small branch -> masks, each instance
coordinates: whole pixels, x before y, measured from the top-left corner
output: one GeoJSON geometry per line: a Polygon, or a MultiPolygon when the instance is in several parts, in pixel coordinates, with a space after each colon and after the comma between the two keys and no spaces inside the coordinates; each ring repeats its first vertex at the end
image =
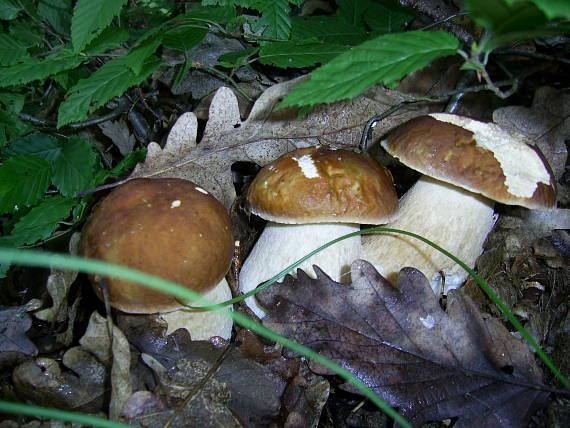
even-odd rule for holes
{"type": "MultiPolygon", "coordinates": [[[[118,107],[106,114],[89,120],[78,122],[65,125],[65,128],[76,129],[81,129],[96,125],[119,117],[126,112],[130,108],[130,104],[125,100],[121,100],[118,107]]],[[[38,118],[24,113],[19,113],[18,117],[22,120],[29,122],[36,126],[53,129],[57,129],[57,122],[50,120],[38,118]]]]}
{"type": "Polygon", "coordinates": [[[475,41],[475,37],[461,26],[449,20],[452,17],[458,13],[450,9],[444,2],[436,0],[427,1],[423,0],[401,0],[400,2],[402,5],[411,7],[431,18],[435,21],[452,34],[456,36],[465,44],[469,45],[475,41]]]}
{"type": "Polygon", "coordinates": [[[514,50],[507,50],[497,51],[497,50],[492,53],[495,55],[504,55],[519,56],[543,60],[559,62],[566,64],[570,64],[570,59],[562,57],[547,55],[538,53],[530,52],[525,52],[514,50]]]}

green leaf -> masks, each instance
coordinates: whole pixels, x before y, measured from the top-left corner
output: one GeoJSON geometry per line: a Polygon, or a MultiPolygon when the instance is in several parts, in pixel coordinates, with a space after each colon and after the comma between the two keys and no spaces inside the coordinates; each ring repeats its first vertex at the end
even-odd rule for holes
{"type": "Polygon", "coordinates": [[[114,17],[118,15],[123,7],[127,2],[127,0],[78,0],[75,6],[72,18],[71,27],[72,44],[75,52],[78,53],[104,29],[110,25],[114,17]]]}
{"type": "Polygon", "coordinates": [[[97,161],[97,156],[89,142],[79,137],[71,137],[61,148],[60,154],[55,161],[53,171],[52,182],[60,191],[62,195],[73,197],[82,191],[87,189],[93,177],[95,165],[97,161]]]}
{"type": "Polygon", "coordinates": [[[305,43],[293,41],[288,42],[273,42],[265,44],[261,47],[259,58],[259,62],[284,68],[293,68],[308,67],[326,63],[338,55],[346,51],[346,46],[315,42],[307,42],[305,43]]]}
{"type": "Polygon", "coordinates": [[[491,31],[493,35],[499,35],[511,32],[515,32],[531,30],[545,25],[547,21],[546,15],[532,3],[527,1],[521,2],[515,2],[509,5],[506,0],[465,0],[465,6],[473,20],[478,24],[491,31]]]}
{"type": "Polygon", "coordinates": [[[70,37],[71,21],[71,15],[72,5],[71,0],[41,0],[38,5],[37,11],[52,27],[56,32],[66,37],[70,37]]]}
{"type": "Polygon", "coordinates": [[[109,177],[118,177],[123,176],[130,172],[137,164],[145,160],[147,152],[147,148],[142,148],[133,151],[123,158],[120,163],[115,166],[112,170],[101,170],[97,171],[91,184],[91,187],[95,187],[103,184],[109,177]]]}
{"type": "Polygon", "coordinates": [[[0,168],[0,213],[8,213],[16,211],[21,206],[30,206],[36,203],[42,196],[48,188],[52,170],[49,162],[43,159],[29,155],[17,155],[5,161],[0,168]]]}
{"type": "Polygon", "coordinates": [[[27,55],[26,46],[21,42],[3,33],[0,33],[0,66],[10,66],[16,64],[23,58],[27,55]]]}
{"type": "Polygon", "coordinates": [[[132,71],[136,75],[140,74],[149,58],[152,56],[161,43],[161,37],[157,37],[152,39],[147,40],[139,46],[133,49],[125,56],[125,60],[128,66],[132,71]]]}
{"type": "Polygon", "coordinates": [[[144,67],[139,75],[135,75],[128,67],[128,61],[124,55],[108,62],[87,78],[81,80],[69,90],[68,97],[60,106],[58,118],[58,128],[72,122],[85,119],[88,113],[95,110],[103,105],[112,98],[123,94],[127,89],[140,83],[146,79],[150,74],[156,70],[161,63],[160,59],[152,57],[145,63],[144,67]]]}
{"type": "Polygon", "coordinates": [[[60,221],[65,220],[69,215],[72,209],[77,203],[77,199],[63,197],[58,195],[47,199],[35,207],[31,209],[29,213],[22,217],[19,222],[15,225],[11,235],[13,236],[18,246],[23,245],[29,245],[45,239],[49,238],[56,229],[60,221]]]}
{"type": "Polygon", "coordinates": [[[188,24],[186,25],[182,25],[168,30],[164,33],[163,42],[166,47],[183,51],[185,51],[197,45],[201,42],[208,32],[208,30],[200,28],[196,28],[195,25],[203,26],[203,24],[188,24]]]}
{"type": "MultiPolygon", "coordinates": [[[[557,18],[570,19],[570,2],[567,0],[530,0],[533,3],[546,15],[549,20],[553,20],[557,18]]],[[[528,0],[505,0],[508,5],[511,6],[517,3],[528,0]]]]}
{"type": "Polygon", "coordinates": [[[25,96],[21,94],[10,92],[6,92],[2,91],[0,94],[0,102],[5,106],[8,111],[17,113],[21,112],[24,106],[25,102],[25,96]]]}
{"type": "Polygon", "coordinates": [[[125,29],[114,27],[109,27],[104,30],[85,47],[85,52],[90,55],[95,55],[103,53],[109,50],[119,48],[121,44],[129,39],[129,32],[125,29]]]}
{"type": "Polygon", "coordinates": [[[402,31],[403,26],[414,18],[415,14],[412,8],[402,6],[396,1],[388,1],[381,3],[372,3],[370,7],[367,8],[363,16],[364,22],[377,34],[381,34],[402,31]]]}
{"type": "Polygon", "coordinates": [[[21,9],[20,5],[14,0],[0,0],[0,19],[7,20],[11,20],[15,19],[18,15],[21,9]]]}
{"type": "Polygon", "coordinates": [[[76,67],[88,58],[80,56],[67,49],[64,49],[48,56],[44,59],[32,58],[26,59],[25,63],[0,68],[0,87],[4,87],[16,85],[22,85],[37,80],[42,80],[61,71],[71,69],[76,67]]]}
{"type": "Polygon", "coordinates": [[[17,113],[8,109],[7,111],[0,108],[0,148],[4,147],[8,143],[21,136],[33,131],[34,127],[27,122],[22,121],[17,115],[17,113]]]}
{"type": "Polygon", "coordinates": [[[328,43],[343,45],[356,45],[368,39],[368,36],[362,26],[356,26],[349,24],[346,20],[339,17],[319,16],[311,16],[307,17],[292,17],[291,40],[304,40],[312,38],[316,38],[321,41],[328,43]]]}
{"type": "Polygon", "coordinates": [[[383,35],[362,44],[338,56],[327,64],[315,70],[311,75],[311,79],[296,86],[282,102],[279,107],[314,105],[320,103],[329,103],[339,100],[356,96],[374,84],[381,83],[387,84],[403,77],[408,74],[425,66],[435,59],[441,57],[455,54],[459,46],[459,41],[453,36],[444,32],[434,32],[412,31],[412,32],[383,35]]]}
{"type": "Polygon", "coordinates": [[[256,31],[265,28],[263,31],[263,36],[277,39],[288,40],[291,32],[291,17],[289,16],[291,11],[288,0],[271,0],[262,3],[259,9],[263,15],[254,23],[253,28],[256,31]]]}
{"type": "Polygon", "coordinates": [[[223,67],[230,68],[236,68],[245,65],[249,58],[256,54],[259,50],[259,48],[247,48],[239,51],[229,52],[220,56],[218,59],[218,64],[223,67]]]}
{"type": "Polygon", "coordinates": [[[50,135],[42,133],[34,133],[23,137],[16,140],[6,149],[4,153],[9,156],[21,155],[23,154],[30,155],[44,159],[51,163],[53,165],[56,159],[60,156],[63,144],[62,140],[56,138],[50,135]]]}

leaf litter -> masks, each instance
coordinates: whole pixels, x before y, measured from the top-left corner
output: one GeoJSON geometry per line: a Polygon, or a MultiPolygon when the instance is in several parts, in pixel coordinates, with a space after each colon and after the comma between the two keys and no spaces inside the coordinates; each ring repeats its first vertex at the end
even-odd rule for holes
{"type": "MultiPolygon", "coordinates": [[[[370,263],[360,260],[352,264],[352,286],[337,284],[320,271],[316,280],[299,271],[297,281],[289,277],[278,287],[267,288],[258,294],[258,300],[270,313],[263,321],[265,326],[311,348],[341,365],[359,378],[392,406],[399,408],[401,414],[415,426],[448,418],[458,418],[455,426],[466,427],[497,426],[524,427],[535,410],[544,405],[548,396],[542,383],[542,374],[526,344],[514,337],[494,318],[483,318],[472,301],[459,291],[449,292],[446,311],[442,310],[424,275],[412,268],[401,269],[396,289],[376,271],[370,263]]],[[[328,370],[311,362],[311,368],[319,374],[331,374],[328,370]]],[[[344,384],[345,389],[357,393],[349,384],[344,384]]]]}

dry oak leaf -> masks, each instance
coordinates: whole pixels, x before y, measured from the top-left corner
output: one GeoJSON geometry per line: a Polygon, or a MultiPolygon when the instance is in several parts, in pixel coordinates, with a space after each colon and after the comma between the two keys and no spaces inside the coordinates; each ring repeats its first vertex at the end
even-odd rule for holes
{"type": "MultiPolygon", "coordinates": [[[[209,108],[209,117],[202,139],[197,143],[198,121],[193,112],[183,113],[171,130],[163,149],[156,143],[149,143],[146,161],[135,168],[131,177],[172,177],[190,180],[212,194],[229,209],[236,196],[230,167],[236,162],[243,161],[265,165],[281,155],[297,148],[320,144],[338,147],[353,148],[358,145],[364,125],[369,118],[409,98],[397,92],[379,88],[375,88],[356,98],[316,108],[303,119],[297,119],[298,111],[291,109],[275,110],[276,106],[300,79],[271,86],[256,101],[247,119],[242,121],[239,114],[238,100],[230,88],[222,87],[216,93],[209,108]]],[[[382,135],[392,128],[414,117],[427,112],[427,107],[407,106],[391,116],[389,121],[383,121],[374,128],[372,138],[382,135]]]]}
{"type": "MultiPolygon", "coordinates": [[[[353,373],[415,426],[448,418],[458,418],[454,428],[499,426],[504,427],[524,427],[535,410],[545,403],[548,393],[541,390],[541,374],[526,344],[511,336],[505,328],[493,319],[484,319],[471,301],[459,291],[449,292],[447,312],[442,310],[424,275],[414,268],[401,269],[396,289],[367,262],[358,259],[352,265],[352,286],[339,285],[316,268],[318,279],[311,279],[300,270],[298,280],[288,277],[282,285],[270,287],[258,294],[260,303],[271,312],[263,321],[265,326],[315,350],[353,373]]],[[[311,368],[320,374],[333,374],[314,363],[311,368]]],[[[349,384],[344,384],[347,390],[355,392],[349,384]]]]}

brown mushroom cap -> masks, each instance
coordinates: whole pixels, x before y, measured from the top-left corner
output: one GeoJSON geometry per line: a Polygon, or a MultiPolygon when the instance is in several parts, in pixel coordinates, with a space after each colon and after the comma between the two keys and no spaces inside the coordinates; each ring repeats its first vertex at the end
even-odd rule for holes
{"type": "MultiPolygon", "coordinates": [[[[134,179],[119,187],[109,194],[98,206],[84,229],[82,240],[83,256],[122,265],[159,276],[201,293],[207,292],[222,280],[230,266],[233,253],[234,241],[232,236],[230,219],[223,205],[205,191],[190,181],[172,178],[134,179]]],[[[180,302],[170,295],[117,278],[103,278],[108,289],[112,306],[125,312],[138,313],[151,313],[171,310],[181,307],[180,302]]],[[[92,279],[96,292],[101,296],[97,283],[98,277],[92,279]]]]}
{"type": "Polygon", "coordinates": [[[546,209],[554,207],[556,202],[556,187],[554,178],[549,166],[538,149],[527,139],[521,135],[509,133],[493,123],[483,123],[469,118],[448,114],[439,113],[415,118],[393,129],[381,145],[391,154],[396,157],[404,164],[424,174],[448,183],[453,184],[505,204],[518,205],[534,209],[546,209]]]}
{"type": "Polygon", "coordinates": [[[391,173],[376,161],[364,155],[345,150],[336,150],[324,147],[307,147],[288,153],[267,165],[259,172],[249,187],[247,196],[252,212],[268,220],[280,223],[313,223],[336,222],[377,224],[391,221],[397,209],[398,201],[391,173]]]}

